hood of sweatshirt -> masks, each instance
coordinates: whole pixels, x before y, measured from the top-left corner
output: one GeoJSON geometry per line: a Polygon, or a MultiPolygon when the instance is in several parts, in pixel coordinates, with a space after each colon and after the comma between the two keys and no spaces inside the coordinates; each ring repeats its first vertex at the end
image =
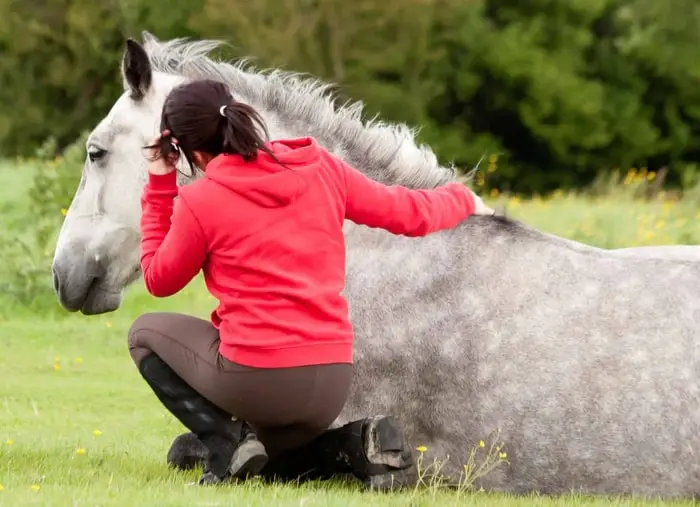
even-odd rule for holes
{"type": "Polygon", "coordinates": [[[262,207],[282,207],[291,204],[307,189],[311,179],[316,177],[320,166],[320,148],[313,138],[307,137],[296,139],[270,142],[265,145],[275,156],[279,162],[261,150],[254,161],[246,163],[240,155],[220,155],[211,160],[205,170],[205,177],[225,187],[262,207]]]}

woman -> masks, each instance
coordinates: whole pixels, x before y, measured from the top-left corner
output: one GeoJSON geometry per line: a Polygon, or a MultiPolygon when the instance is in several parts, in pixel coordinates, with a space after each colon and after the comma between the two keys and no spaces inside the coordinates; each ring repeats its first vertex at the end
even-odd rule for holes
{"type": "Polygon", "coordinates": [[[202,269],[208,289],[220,303],[208,321],[180,314],[159,313],[142,315],[129,330],[129,349],[138,369],[162,403],[205,444],[208,450],[207,467],[199,483],[206,484],[258,474],[270,457],[306,444],[324,432],[342,411],[351,384],[353,331],[349,322],[347,303],[341,295],[345,276],[344,219],[408,236],[420,236],[456,226],[475,212],[475,203],[483,206],[466,187],[456,182],[430,191],[381,186],[331,155],[310,138],[266,142],[260,132],[267,134],[261,119],[251,107],[234,100],[224,84],[203,79],[176,87],[167,97],[162,111],[160,135],[149,148],[149,176],[142,195],[141,265],[146,287],[157,298],[178,293],[202,269]],[[175,168],[179,155],[204,172],[204,177],[178,191],[175,168]]]}

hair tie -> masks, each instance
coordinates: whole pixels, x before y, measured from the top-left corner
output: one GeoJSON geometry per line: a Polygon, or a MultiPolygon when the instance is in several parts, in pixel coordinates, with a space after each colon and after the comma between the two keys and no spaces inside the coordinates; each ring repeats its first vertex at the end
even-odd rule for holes
{"type": "Polygon", "coordinates": [[[220,107],[219,112],[221,116],[226,117],[224,111],[227,106],[228,105],[224,105],[220,107]]]}

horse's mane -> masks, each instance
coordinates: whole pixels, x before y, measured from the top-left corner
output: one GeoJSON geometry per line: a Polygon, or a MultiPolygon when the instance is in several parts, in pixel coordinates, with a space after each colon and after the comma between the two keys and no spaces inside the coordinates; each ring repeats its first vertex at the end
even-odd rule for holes
{"type": "MultiPolygon", "coordinates": [[[[193,41],[183,38],[160,41],[147,32],[143,32],[144,46],[153,69],[157,72],[193,79],[202,78],[216,79],[229,85],[234,93],[262,110],[278,117],[284,125],[303,124],[303,130],[319,140],[325,147],[371,178],[387,184],[399,184],[412,188],[432,188],[456,179],[457,175],[454,166],[444,167],[439,165],[437,158],[429,146],[416,144],[416,130],[400,123],[386,123],[376,117],[362,121],[363,105],[362,101],[348,102],[338,105],[332,91],[332,85],[302,74],[279,70],[256,70],[246,58],[235,61],[216,61],[208,55],[225,43],[213,40],[193,41]]],[[[524,230],[521,223],[503,214],[492,217],[480,217],[479,222],[497,230],[524,230]]]]}
{"type": "Polygon", "coordinates": [[[258,71],[244,59],[234,62],[214,60],[208,55],[215,49],[221,46],[221,42],[211,40],[191,41],[184,39],[160,41],[148,33],[143,33],[144,46],[154,70],[161,73],[181,75],[187,78],[210,78],[226,82],[235,94],[271,116],[278,118],[281,125],[296,126],[294,130],[306,132],[319,140],[322,145],[371,178],[389,184],[399,184],[412,188],[432,188],[457,178],[454,167],[441,167],[432,149],[425,145],[417,145],[416,131],[403,124],[390,124],[375,118],[362,121],[363,102],[349,102],[339,105],[331,90],[332,86],[302,74],[277,70],[258,71]]]}

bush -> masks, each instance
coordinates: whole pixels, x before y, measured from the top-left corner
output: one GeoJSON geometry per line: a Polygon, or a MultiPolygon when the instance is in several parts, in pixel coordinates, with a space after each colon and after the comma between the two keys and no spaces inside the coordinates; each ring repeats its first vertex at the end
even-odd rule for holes
{"type": "Polygon", "coordinates": [[[88,135],[86,131],[73,143],[59,154],[54,140],[50,140],[44,144],[38,152],[35,163],[37,167],[32,186],[29,190],[30,206],[30,212],[38,221],[36,233],[36,239],[39,244],[46,246],[52,241],[61,224],[79,183],[82,168],[85,158],[85,143],[88,135]]]}
{"type": "Polygon", "coordinates": [[[19,217],[5,227],[1,250],[4,262],[0,276],[0,287],[8,299],[2,308],[14,310],[18,305],[32,310],[58,308],[52,291],[50,270],[56,238],[64,216],[79,182],[84,156],[85,134],[59,154],[55,140],[48,140],[37,152],[35,157],[23,165],[23,170],[31,171],[32,181],[27,193],[26,206],[21,210],[14,210],[19,217]]]}

